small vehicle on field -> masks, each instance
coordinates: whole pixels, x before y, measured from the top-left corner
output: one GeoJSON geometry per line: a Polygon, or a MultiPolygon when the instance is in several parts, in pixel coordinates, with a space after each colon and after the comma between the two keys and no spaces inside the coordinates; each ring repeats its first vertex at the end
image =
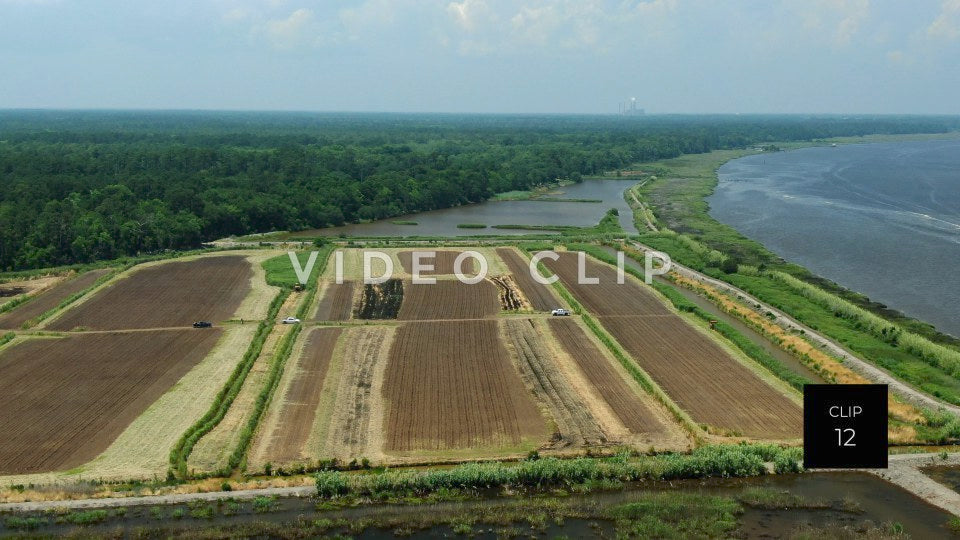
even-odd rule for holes
{"type": "Polygon", "coordinates": [[[197,321],[193,323],[193,327],[196,328],[209,328],[213,326],[212,322],[206,321],[197,321]]]}
{"type": "Polygon", "coordinates": [[[300,319],[291,316],[286,318],[282,320],[282,324],[297,324],[301,322],[300,319]]]}
{"type": "Polygon", "coordinates": [[[567,310],[562,308],[558,308],[551,311],[551,315],[554,316],[569,316],[571,313],[567,310]]]}

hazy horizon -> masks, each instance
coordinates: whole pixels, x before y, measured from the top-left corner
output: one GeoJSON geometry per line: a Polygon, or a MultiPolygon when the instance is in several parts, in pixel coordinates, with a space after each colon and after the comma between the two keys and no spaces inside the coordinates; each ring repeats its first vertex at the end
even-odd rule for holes
{"type": "Polygon", "coordinates": [[[439,113],[462,114],[617,114],[620,103],[633,99],[650,114],[959,114],[960,0],[925,0],[909,3],[862,0],[793,0],[720,3],[698,0],[617,1],[613,0],[471,0],[451,1],[375,0],[322,2],[313,0],[178,0],[161,4],[110,0],[0,0],[0,109],[134,110],[439,113]]]}

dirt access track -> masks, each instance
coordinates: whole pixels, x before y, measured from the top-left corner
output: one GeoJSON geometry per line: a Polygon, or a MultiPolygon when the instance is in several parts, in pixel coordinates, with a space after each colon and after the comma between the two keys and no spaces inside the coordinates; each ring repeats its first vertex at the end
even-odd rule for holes
{"type": "Polygon", "coordinates": [[[14,343],[0,352],[0,440],[0,474],[22,474],[70,469],[90,461],[106,449],[126,427],[207,355],[221,336],[220,329],[192,330],[163,330],[140,332],[83,334],[60,338],[32,338],[14,343]]]}
{"type": "Polygon", "coordinates": [[[797,439],[802,434],[802,415],[800,405],[766,382],[732,356],[713,340],[672,311],[650,290],[627,274],[624,284],[616,284],[616,269],[586,257],[585,276],[599,278],[599,284],[578,284],[579,254],[574,252],[560,253],[557,261],[543,259],[547,268],[558,275],[563,284],[586,309],[598,316],[602,325],[680,408],[686,411],[697,423],[722,429],[724,435],[738,435],[761,439],[797,439]]]}
{"type": "Polygon", "coordinates": [[[187,327],[197,320],[222,321],[231,318],[251,290],[250,281],[254,271],[244,256],[237,255],[203,257],[187,261],[178,261],[149,266],[135,271],[128,276],[120,279],[98,292],[91,298],[68,310],[47,325],[48,329],[66,331],[77,329],[106,330],[187,327]]]}

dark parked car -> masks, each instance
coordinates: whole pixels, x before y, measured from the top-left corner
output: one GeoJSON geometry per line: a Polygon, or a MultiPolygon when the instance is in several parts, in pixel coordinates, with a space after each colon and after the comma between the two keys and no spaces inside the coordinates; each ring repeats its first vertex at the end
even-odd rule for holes
{"type": "Polygon", "coordinates": [[[208,328],[213,326],[211,322],[207,321],[198,321],[193,323],[193,327],[196,328],[208,328]]]}

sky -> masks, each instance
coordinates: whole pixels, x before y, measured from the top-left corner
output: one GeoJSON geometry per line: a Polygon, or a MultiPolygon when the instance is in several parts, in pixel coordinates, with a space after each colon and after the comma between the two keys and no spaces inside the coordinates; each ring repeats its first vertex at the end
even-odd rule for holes
{"type": "Polygon", "coordinates": [[[189,0],[0,0],[0,108],[101,108],[614,114],[619,103],[633,98],[649,113],[960,113],[960,0],[513,0],[189,0]]]}

